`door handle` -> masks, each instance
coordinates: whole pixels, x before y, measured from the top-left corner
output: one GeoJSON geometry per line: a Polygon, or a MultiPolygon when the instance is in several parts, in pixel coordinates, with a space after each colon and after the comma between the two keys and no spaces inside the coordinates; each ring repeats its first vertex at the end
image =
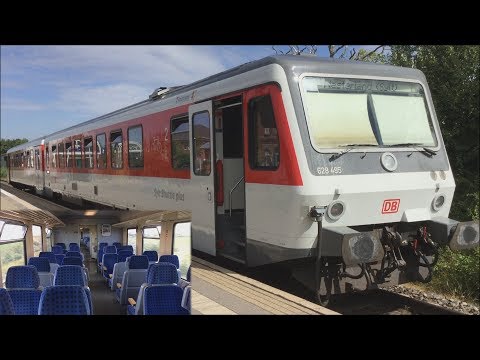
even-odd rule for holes
{"type": "Polygon", "coordinates": [[[208,201],[211,202],[212,200],[212,192],[210,191],[208,191],[208,201]]]}

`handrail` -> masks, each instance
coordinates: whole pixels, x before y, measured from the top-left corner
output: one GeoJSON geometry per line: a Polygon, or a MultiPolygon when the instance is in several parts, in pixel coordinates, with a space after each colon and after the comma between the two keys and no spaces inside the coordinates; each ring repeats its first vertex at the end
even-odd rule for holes
{"type": "Polygon", "coordinates": [[[243,179],[244,181],[244,177],[243,175],[231,189],[229,193],[229,212],[230,218],[232,215],[232,194],[233,192],[241,182],[243,179]]]}

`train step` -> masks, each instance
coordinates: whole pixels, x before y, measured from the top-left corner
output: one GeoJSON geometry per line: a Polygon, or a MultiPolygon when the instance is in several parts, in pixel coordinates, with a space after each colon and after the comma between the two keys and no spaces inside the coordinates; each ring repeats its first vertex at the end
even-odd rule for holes
{"type": "Polygon", "coordinates": [[[246,264],[246,263],[245,259],[240,258],[232,255],[230,254],[220,252],[217,254],[228,259],[242,264],[246,264]]]}

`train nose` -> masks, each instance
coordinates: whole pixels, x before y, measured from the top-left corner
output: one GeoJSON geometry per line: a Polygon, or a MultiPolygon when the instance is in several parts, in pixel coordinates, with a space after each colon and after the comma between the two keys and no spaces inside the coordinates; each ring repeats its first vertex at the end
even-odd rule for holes
{"type": "Polygon", "coordinates": [[[469,222],[459,223],[456,228],[451,239],[450,238],[449,247],[453,250],[465,250],[474,248],[479,246],[479,225],[478,221],[471,221],[469,222]]]}

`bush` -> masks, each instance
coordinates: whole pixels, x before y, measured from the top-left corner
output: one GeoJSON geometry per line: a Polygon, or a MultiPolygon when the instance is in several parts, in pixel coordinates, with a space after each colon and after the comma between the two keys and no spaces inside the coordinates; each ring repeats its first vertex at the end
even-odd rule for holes
{"type": "Polygon", "coordinates": [[[465,299],[472,300],[477,303],[480,303],[480,247],[470,251],[458,252],[453,252],[447,247],[440,249],[440,258],[434,270],[434,275],[432,281],[429,285],[432,289],[441,291],[465,299]]]}
{"type": "Polygon", "coordinates": [[[0,170],[0,178],[3,179],[5,178],[6,180],[7,176],[7,168],[5,167],[1,167],[0,170]]]}

